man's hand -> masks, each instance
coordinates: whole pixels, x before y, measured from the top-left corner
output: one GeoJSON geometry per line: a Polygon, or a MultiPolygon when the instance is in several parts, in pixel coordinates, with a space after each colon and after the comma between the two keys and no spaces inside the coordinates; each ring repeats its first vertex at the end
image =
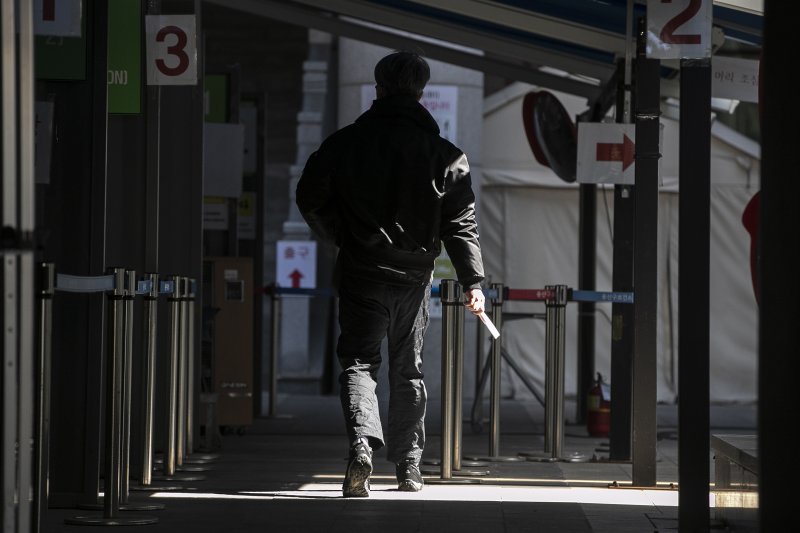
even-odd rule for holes
{"type": "Polygon", "coordinates": [[[481,289],[477,288],[473,289],[469,289],[465,291],[465,307],[473,313],[473,314],[478,315],[485,311],[485,297],[481,289]]]}

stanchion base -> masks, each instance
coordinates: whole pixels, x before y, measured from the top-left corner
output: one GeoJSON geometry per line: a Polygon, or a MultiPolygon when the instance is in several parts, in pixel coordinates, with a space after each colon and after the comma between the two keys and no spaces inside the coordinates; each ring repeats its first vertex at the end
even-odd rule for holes
{"type": "Polygon", "coordinates": [[[550,455],[542,455],[538,456],[532,455],[528,455],[525,459],[530,462],[558,462],[559,459],[550,455]]]}
{"type": "Polygon", "coordinates": [[[570,454],[557,457],[541,455],[543,456],[527,456],[525,460],[533,462],[570,462],[574,463],[581,462],[589,462],[591,458],[583,453],[575,452],[570,454]]]}
{"type": "Polygon", "coordinates": [[[193,465],[203,465],[212,463],[215,461],[212,459],[206,459],[192,456],[184,458],[183,463],[193,465]]]}
{"type": "MultiPolygon", "coordinates": [[[[462,460],[462,466],[485,466],[486,462],[476,458],[470,457],[465,459],[467,460],[462,460]]],[[[422,460],[421,464],[432,466],[441,466],[441,460],[437,458],[436,459],[422,460]]]]}
{"type": "Polygon", "coordinates": [[[482,459],[470,457],[471,458],[466,458],[462,459],[461,465],[464,466],[478,466],[476,467],[486,466],[486,461],[482,460],[482,459]]]}
{"type": "Polygon", "coordinates": [[[436,479],[426,479],[424,483],[433,485],[438,484],[479,484],[482,482],[478,479],[462,478],[456,478],[444,479],[438,478],[436,479]]]}
{"type": "Polygon", "coordinates": [[[517,455],[524,458],[524,457],[533,456],[538,456],[549,455],[549,452],[548,452],[541,450],[536,450],[532,451],[521,451],[517,453],[517,455]]]}
{"type": "Polygon", "coordinates": [[[522,457],[516,456],[495,456],[493,457],[483,457],[477,458],[478,461],[489,462],[518,462],[526,460],[522,457]]]}
{"type": "Polygon", "coordinates": [[[558,459],[563,462],[571,462],[575,463],[580,462],[589,462],[592,458],[586,454],[578,452],[572,452],[572,453],[562,456],[558,459]]]}
{"type": "Polygon", "coordinates": [[[176,474],[171,476],[165,475],[153,476],[153,480],[158,481],[201,481],[206,479],[206,476],[194,475],[184,475],[176,474]]]}
{"type": "MultiPolygon", "coordinates": [[[[156,503],[152,504],[146,504],[132,503],[122,504],[119,504],[119,511],[146,511],[161,510],[165,509],[165,505],[156,503]]],[[[104,510],[104,506],[103,503],[95,503],[93,504],[79,504],[77,508],[85,510],[104,510]]]]}
{"type": "Polygon", "coordinates": [[[467,470],[461,469],[452,471],[453,476],[477,476],[479,477],[484,476],[488,476],[490,472],[487,470],[467,470]]]}
{"type": "MultiPolygon", "coordinates": [[[[189,457],[185,457],[181,466],[177,468],[181,468],[185,465],[206,465],[214,462],[216,459],[209,459],[193,456],[189,457]]],[[[163,465],[163,459],[159,458],[153,460],[153,465],[163,465]]]]}
{"type": "Polygon", "coordinates": [[[195,459],[198,459],[210,461],[214,461],[220,458],[220,454],[208,453],[193,453],[189,456],[195,459]]]}
{"type": "MultiPolygon", "coordinates": [[[[483,470],[479,471],[475,470],[466,470],[463,469],[459,470],[452,470],[452,476],[488,476],[490,472],[487,470],[483,470]]],[[[425,475],[432,476],[441,476],[441,469],[421,469],[421,473],[425,475]]]]}
{"type": "MultiPolygon", "coordinates": [[[[206,472],[212,469],[210,467],[195,465],[188,465],[184,463],[183,465],[176,466],[176,471],[181,472],[206,472]]],[[[163,469],[161,469],[155,469],[159,471],[163,469]]]]}
{"type": "Polygon", "coordinates": [[[183,490],[186,487],[174,486],[176,485],[168,486],[146,485],[130,486],[129,489],[130,491],[149,492],[162,492],[183,490]]]}
{"type": "Polygon", "coordinates": [[[110,526],[129,526],[154,524],[158,522],[158,518],[141,516],[137,517],[115,517],[93,516],[77,516],[69,519],[65,519],[65,524],[72,525],[87,525],[110,526]]]}

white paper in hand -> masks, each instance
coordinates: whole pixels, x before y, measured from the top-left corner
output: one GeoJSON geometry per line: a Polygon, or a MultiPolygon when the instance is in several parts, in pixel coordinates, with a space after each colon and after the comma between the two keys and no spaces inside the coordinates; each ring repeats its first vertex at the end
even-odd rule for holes
{"type": "Polygon", "coordinates": [[[477,315],[479,318],[487,328],[495,340],[500,337],[500,333],[495,326],[491,320],[484,312],[477,315]]]}

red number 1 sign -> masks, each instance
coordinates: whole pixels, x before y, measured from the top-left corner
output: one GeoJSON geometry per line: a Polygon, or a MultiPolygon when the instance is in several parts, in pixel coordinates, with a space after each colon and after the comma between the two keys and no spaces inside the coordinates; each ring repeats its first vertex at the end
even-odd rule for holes
{"type": "Polygon", "coordinates": [[[703,58],[711,56],[712,0],[647,0],[647,57],[658,59],[703,58]]]}
{"type": "Polygon", "coordinates": [[[147,80],[147,85],[196,85],[197,79],[196,27],[194,15],[152,15],[146,17],[147,80]]]}

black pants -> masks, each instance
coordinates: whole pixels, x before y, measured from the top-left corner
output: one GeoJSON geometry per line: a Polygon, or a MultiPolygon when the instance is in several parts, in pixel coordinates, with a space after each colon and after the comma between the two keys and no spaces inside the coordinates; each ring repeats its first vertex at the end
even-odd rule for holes
{"type": "Polygon", "coordinates": [[[423,337],[429,322],[430,283],[424,286],[400,286],[358,279],[344,275],[341,280],[339,291],[339,320],[341,332],[338,342],[337,353],[342,369],[340,377],[342,405],[347,432],[351,442],[360,437],[367,437],[375,450],[387,444],[387,459],[396,463],[409,459],[419,463],[425,443],[424,421],[427,395],[423,381],[422,360],[423,337]],[[388,431],[384,440],[376,391],[378,370],[381,364],[381,347],[384,337],[388,337],[388,354],[390,395],[388,414],[388,431]]]}

